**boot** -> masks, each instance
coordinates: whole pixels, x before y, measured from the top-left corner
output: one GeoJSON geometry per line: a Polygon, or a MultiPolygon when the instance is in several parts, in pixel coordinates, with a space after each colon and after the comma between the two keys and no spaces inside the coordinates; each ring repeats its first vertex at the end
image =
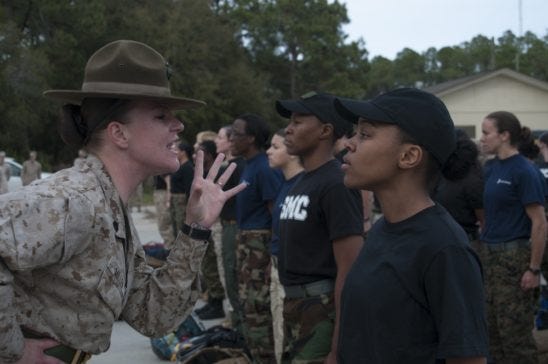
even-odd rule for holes
{"type": "Polygon", "coordinates": [[[210,299],[207,304],[200,312],[197,312],[198,317],[203,320],[208,320],[224,318],[225,316],[223,305],[223,299],[210,299]]]}

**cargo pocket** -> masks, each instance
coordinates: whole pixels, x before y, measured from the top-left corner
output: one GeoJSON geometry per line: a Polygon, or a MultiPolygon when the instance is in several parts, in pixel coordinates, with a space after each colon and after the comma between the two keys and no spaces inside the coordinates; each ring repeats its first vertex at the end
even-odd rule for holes
{"type": "Polygon", "coordinates": [[[112,311],[115,318],[118,318],[122,310],[123,298],[122,291],[124,286],[123,271],[115,258],[111,258],[101,275],[101,277],[97,289],[101,297],[106,304],[112,311]]]}

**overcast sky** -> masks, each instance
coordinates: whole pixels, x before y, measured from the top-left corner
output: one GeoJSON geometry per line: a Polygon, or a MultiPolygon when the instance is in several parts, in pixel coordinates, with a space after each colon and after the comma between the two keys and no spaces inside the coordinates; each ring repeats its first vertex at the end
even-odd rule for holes
{"type": "MultiPolygon", "coordinates": [[[[397,53],[407,46],[421,54],[432,46],[439,49],[445,46],[454,46],[470,40],[478,34],[498,38],[507,30],[511,30],[516,36],[520,34],[519,0],[339,0],[346,4],[349,17],[351,22],[343,28],[351,40],[363,38],[371,59],[375,56],[380,55],[393,60],[397,53]]],[[[548,34],[548,0],[521,0],[522,32],[531,31],[541,38],[548,34]]]]}

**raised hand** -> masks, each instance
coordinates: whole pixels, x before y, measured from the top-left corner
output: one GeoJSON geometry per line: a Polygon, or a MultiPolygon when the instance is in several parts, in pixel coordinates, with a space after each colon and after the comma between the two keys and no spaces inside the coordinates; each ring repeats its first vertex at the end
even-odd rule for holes
{"type": "Polygon", "coordinates": [[[186,218],[185,223],[190,224],[194,223],[209,229],[218,217],[225,202],[230,198],[245,188],[246,184],[242,183],[227,191],[223,191],[223,187],[237,166],[232,162],[219,178],[215,180],[219,172],[220,167],[225,157],[222,153],[218,155],[208,173],[207,177],[203,179],[203,151],[197,150],[195,170],[191,190],[186,209],[186,218]]]}

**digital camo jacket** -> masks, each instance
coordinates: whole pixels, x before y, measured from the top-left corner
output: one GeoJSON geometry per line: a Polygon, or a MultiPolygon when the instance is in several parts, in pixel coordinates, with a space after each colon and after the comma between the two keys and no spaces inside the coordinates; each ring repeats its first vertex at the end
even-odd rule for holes
{"type": "Polygon", "coordinates": [[[131,219],[101,161],[90,155],[85,164],[58,172],[51,177],[14,193],[0,196],[0,361],[13,361],[21,356],[24,344],[21,327],[54,339],[73,348],[96,354],[108,350],[113,323],[119,316],[142,334],[153,337],[161,336],[175,328],[193,308],[197,295],[195,281],[206,247],[206,242],[192,240],[180,233],[164,267],[153,269],[145,263],[145,256],[131,219]]]}

